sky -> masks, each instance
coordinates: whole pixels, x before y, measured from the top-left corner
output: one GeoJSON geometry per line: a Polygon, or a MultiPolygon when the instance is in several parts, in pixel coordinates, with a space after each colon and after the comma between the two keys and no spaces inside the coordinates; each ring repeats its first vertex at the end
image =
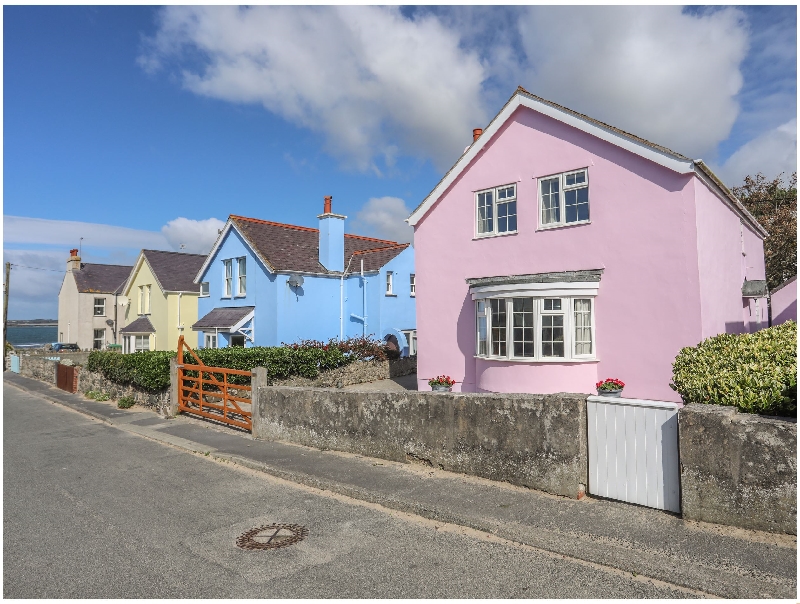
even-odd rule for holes
{"type": "Polygon", "coordinates": [[[403,220],[429,193],[472,140],[472,128],[485,127],[520,84],[533,93],[690,156],[704,159],[729,186],[740,184],[745,175],[761,172],[769,178],[797,170],[797,15],[795,6],[749,7],[324,7],[120,7],[4,6],[3,11],[3,256],[11,264],[9,319],[57,318],[57,298],[70,248],[80,247],[83,261],[132,265],[141,248],[207,253],[229,213],[315,228],[325,195],[333,195],[333,211],[348,216],[346,232],[411,242],[414,233],[403,220]]]}

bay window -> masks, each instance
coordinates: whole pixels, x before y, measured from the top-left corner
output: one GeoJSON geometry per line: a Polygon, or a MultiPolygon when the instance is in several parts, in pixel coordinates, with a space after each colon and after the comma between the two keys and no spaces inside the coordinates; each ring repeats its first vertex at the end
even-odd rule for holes
{"type": "Polygon", "coordinates": [[[476,232],[478,236],[487,236],[517,232],[517,206],[516,185],[512,184],[476,192],[477,226],[476,232]]]}
{"type": "Polygon", "coordinates": [[[545,293],[536,296],[509,295],[476,299],[476,356],[498,359],[543,361],[556,360],[594,360],[594,350],[593,297],[549,296],[545,293]],[[512,325],[508,329],[508,317],[512,325]]]}
{"type": "Polygon", "coordinates": [[[588,169],[582,169],[539,179],[540,228],[548,228],[588,222],[589,218],[588,175],[588,169]]]}

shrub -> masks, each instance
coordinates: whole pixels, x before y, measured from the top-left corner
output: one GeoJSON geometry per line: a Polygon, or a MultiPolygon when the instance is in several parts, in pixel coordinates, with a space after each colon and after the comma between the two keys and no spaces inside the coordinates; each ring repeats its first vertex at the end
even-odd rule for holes
{"type": "Polygon", "coordinates": [[[94,398],[98,401],[106,401],[110,398],[108,394],[104,392],[98,392],[94,398]]]}
{"type": "Polygon", "coordinates": [[[738,335],[724,334],[706,339],[697,346],[682,349],[673,364],[673,380],[670,386],[680,394],[685,402],[736,406],[740,411],[770,415],[797,416],[796,387],[797,359],[797,324],[792,320],[779,326],[768,328],[755,333],[738,335]]]}
{"type": "Polygon", "coordinates": [[[89,390],[84,393],[85,398],[94,399],[99,392],[97,392],[93,390],[89,390]]]}
{"type": "Polygon", "coordinates": [[[127,409],[131,407],[135,404],[135,399],[131,396],[125,396],[120,398],[117,402],[117,407],[123,409],[127,409]]]}

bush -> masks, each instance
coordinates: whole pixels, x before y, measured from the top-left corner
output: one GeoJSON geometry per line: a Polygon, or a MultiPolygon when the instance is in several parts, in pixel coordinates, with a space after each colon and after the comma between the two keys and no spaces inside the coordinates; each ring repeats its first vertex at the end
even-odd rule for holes
{"type": "Polygon", "coordinates": [[[706,339],[697,346],[682,349],[673,364],[673,380],[670,386],[680,394],[686,403],[698,403],[734,406],[744,412],[770,415],[797,416],[796,380],[797,368],[797,324],[792,320],[779,326],[768,328],[755,333],[738,335],[724,334],[706,339]]]}
{"type": "Polygon", "coordinates": [[[110,398],[108,394],[104,392],[98,392],[94,398],[95,400],[100,401],[106,401],[110,398]]]}
{"type": "Polygon", "coordinates": [[[135,399],[131,396],[125,396],[120,398],[117,402],[117,407],[122,409],[126,409],[131,408],[135,403],[135,399]]]}
{"type": "Polygon", "coordinates": [[[89,390],[84,393],[85,398],[93,399],[100,393],[92,390],[89,390]]]}

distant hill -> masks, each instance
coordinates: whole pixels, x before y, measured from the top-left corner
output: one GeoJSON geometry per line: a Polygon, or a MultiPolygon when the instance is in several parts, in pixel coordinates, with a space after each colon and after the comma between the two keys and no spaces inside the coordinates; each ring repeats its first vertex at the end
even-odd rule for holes
{"type": "Polygon", "coordinates": [[[34,319],[30,320],[8,320],[7,322],[8,326],[19,326],[42,325],[53,325],[57,326],[58,322],[57,319],[34,319]]]}

